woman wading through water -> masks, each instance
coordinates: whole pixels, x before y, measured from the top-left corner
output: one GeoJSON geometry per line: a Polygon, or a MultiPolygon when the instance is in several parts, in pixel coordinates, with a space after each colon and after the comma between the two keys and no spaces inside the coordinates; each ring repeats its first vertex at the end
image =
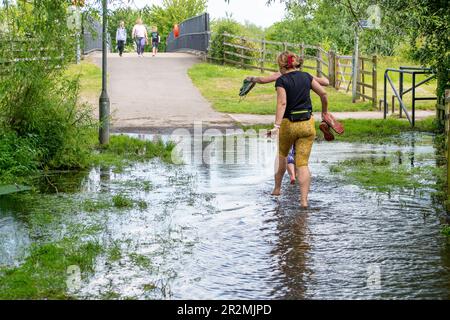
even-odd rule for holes
{"type": "Polygon", "coordinates": [[[320,97],[322,106],[322,119],[327,118],[328,108],[328,100],[327,93],[318,81],[312,76],[305,72],[299,71],[303,62],[296,54],[286,51],[279,55],[278,59],[278,63],[281,76],[276,79],[275,85],[277,92],[277,108],[274,128],[269,132],[270,136],[278,135],[279,145],[278,150],[277,169],[275,175],[275,186],[271,195],[277,196],[281,194],[281,190],[282,180],[286,170],[286,159],[292,146],[294,145],[295,151],[295,164],[300,186],[300,205],[304,208],[308,208],[308,197],[311,181],[311,174],[308,165],[311,150],[316,134],[314,118],[312,112],[312,105],[309,91],[313,90],[320,97]]]}
{"type": "MultiPolygon", "coordinates": [[[[295,156],[295,146],[291,146],[291,148],[287,158],[287,170],[290,177],[290,182],[292,185],[295,184],[296,179],[295,156]]],[[[267,84],[275,81],[282,76],[282,72],[277,72],[268,76],[260,77],[250,76],[246,78],[249,81],[260,84],[267,84]]],[[[312,76],[314,80],[315,80],[322,86],[329,86],[329,81],[327,78],[321,77],[312,76]]],[[[321,131],[325,128],[321,127],[321,131]]]]}

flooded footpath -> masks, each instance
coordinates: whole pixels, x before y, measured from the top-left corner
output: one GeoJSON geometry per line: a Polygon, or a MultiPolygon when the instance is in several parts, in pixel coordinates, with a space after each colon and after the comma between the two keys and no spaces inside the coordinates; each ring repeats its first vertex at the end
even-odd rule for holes
{"type": "MultiPolygon", "coordinates": [[[[211,147],[206,156],[209,161],[186,161],[182,164],[164,164],[157,160],[133,165],[123,170],[100,167],[79,175],[56,173],[50,179],[52,184],[41,186],[49,197],[75,199],[81,205],[60,210],[59,221],[40,221],[38,226],[25,217],[24,209],[7,197],[0,197],[0,266],[20,265],[33,244],[62,239],[67,232],[80,232],[79,242],[96,240],[104,250],[96,256],[91,272],[82,272],[81,282],[71,294],[78,299],[118,298],[148,299],[450,299],[450,242],[441,232],[445,209],[433,198],[435,175],[425,175],[412,187],[400,187],[387,190],[374,190],[348,180],[330,168],[350,159],[389,159],[407,169],[411,167],[435,166],[437,159],[431,135],[406,136],[409,142],[402,146],[320,142],[315,144],[310,161],[313,178],[309,209],[301,210],[298,204],[298,185],[290,186],[287,177],[283,183],[283,195],[277,198],[271,196],[276,149],[273,141],[256,137],[245,139],[245,148],[227,149],[224,155],[211,147]],[[257,156],[251,162],[245,155],[253,150],[257,156]],[[107,206],[108,201],[114,197],[115,206],[107,206]],[[127,200],[135,204],[127,206],[127,200]]],[[[202,143],[202,151],[209,143],[202,143]]]]}

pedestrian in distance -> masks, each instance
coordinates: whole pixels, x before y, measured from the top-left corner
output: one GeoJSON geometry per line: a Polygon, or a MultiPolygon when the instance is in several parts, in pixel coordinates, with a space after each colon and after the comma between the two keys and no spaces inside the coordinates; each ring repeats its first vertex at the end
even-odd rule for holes
{"type": "Polygon", "coordinates": [[[117,48],[119,52],[119,56],[122,57],[127,39],[127,30],[126,30],[124,21],[121,21],[119,26],[116,32],[116,38],[117,48]]]}
{"type": "Polygon", "coordinates": [[[158,30],[158,29],[155,25],[152,29],[151,35],[152,45],[153,56],[157,56],[156,55],[158,52],[158,48],[160,41],[160,36],[158,30]]]}
{"type": "Polygon", "coordinates": [[[139,57],[143,57],[145,49],[145,46],[148,42],[148,35],[147,30],[141,18],[137,18],[136,24],[133,28],[132,33],[132,37],[136,43],[136,50],[139,57]]]}

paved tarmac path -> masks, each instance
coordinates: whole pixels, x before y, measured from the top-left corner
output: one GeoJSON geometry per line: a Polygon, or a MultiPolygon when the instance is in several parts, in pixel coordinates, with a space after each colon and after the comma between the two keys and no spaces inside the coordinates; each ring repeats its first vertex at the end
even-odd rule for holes
{"type": "MultiPolygon", "coordinates": [[[[161,53],[154,57],[147,53],[142,59],[132,52],[121,57],[116,54],[109,54],[108,62],[109,86],[108,90],[111,102],[111,110],[114,129],[158,128],[192,127],[195,121],[202,121],[205,127],[231,127],[235,124],[233,119],[227,115],[213,110],[210,104],[200,93],[190,79],[187,72],[190,67],[201,60],[195,55],[180,53],[161,53]]],[[[101,66],[101,53],[94,53],[91,58],[95,64],[101,66]]]]}

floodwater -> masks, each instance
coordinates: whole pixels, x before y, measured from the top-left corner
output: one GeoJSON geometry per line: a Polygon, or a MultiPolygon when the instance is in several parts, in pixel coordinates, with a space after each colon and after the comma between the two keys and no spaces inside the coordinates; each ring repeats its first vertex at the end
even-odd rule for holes
{"type": "MultiPolygon", "coordinates": [[[[450,248],[448,240],[440,233],[444,209],[432,201],[431,190],[406,190],[377,194],[346,182],[329,171],[330,164],[350,158],[396,156],[399,162],[415,166],[436,163],[431,136],[415,136],[407,147],[341,143],[315,143],[311,159],[313,178],[309,209],[303,210],[298,207],[298,186],[290,186],[285,178],[283,193],[278,199],[270,196],[273,180],[273,162],[276,152],[274,144],[266,139],[254,138],[245,141],[246,148],[239,150],[231,149],[222,154],[213,148],[205,158],[209,161],[189,161],[189,152],[183,165],[166,165],[156,161],[137,165],[117,173],[110,169],[94,169],[81,179],[77,191],[70,190],[74,196],[127,193],[135,199],[146,200],[148,209],[130,209],[118,213],[113,210],[89,214],[102,221],[102,229],[97,236],[105,247],[118,246],[122,252],[120,260],[109,261],[107,253],[98,257],[94,273],[83,279],[81,290],[74,295],[79,298],[103,298],[107,297],[147,299],[367,299],[450,298],[450,248]],[[151,183],[151,190],[138,187],[140,182],[151,183]],[[235,161],[220,161],[228,156],[235,161]]],[[[0,264],[12,264],[32,243],[27,226],[22,224],[14,210],[0,207],[0,264]],[[14,241],[8,236],[15,233],[14,241]]],[[[84,212],[71,213],[71,220],[82,220],[90,216],[84,212]]]]}

